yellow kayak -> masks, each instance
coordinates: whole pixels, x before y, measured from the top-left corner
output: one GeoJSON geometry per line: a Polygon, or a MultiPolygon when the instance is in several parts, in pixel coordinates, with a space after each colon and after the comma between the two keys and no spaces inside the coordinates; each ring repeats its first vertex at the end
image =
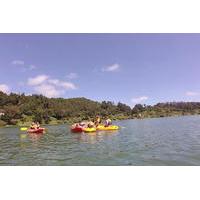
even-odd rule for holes
{"type": "Polygon", "coordinates": [[[88,133],[91,132],[96,132],[97,129],[95,128],[84,128],[83,131],[88,133]]]}
{"type": "Polygon", "coordinates": [[[96,130],[105,131],[118,130],[120,128],[117,126],[113,125],[106,127],[102,125],[100,125],[96,128],[98,129],[96,130]]]}

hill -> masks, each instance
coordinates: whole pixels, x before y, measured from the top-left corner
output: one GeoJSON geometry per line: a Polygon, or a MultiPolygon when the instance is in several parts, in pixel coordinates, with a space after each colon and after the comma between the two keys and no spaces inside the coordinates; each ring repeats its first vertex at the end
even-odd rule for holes
{"type": "Polygon", "coordinates": [[[131,111],[130,107],[120,103],[117,105],[111,102],[97,102],[84,98],[73,98],[69,99],[57,98],[49,98],[39,95],[26,96],[23,94],[17,94],[11,93],[10,95],[0,92],[0,113],[2,113],[0,124],[3,125],[7,124],[10,125],[23,125],[28,124],[32,121],[38,121],[41,123],[50,124],[67,122],[70,123],[77,121],[93,119],[97,114],[103,117],[109,116],[112,118],[118,117],[119,118],[126,118],[130,115],[131,111]]]}
{"type": "Polygon", "coordinates": [[[38,121],[45,124],[70,123],[77,122],[77,121],[93,119],[96,115],[100,115],[104,118],[108,116],[113,119],[147,118],[156,117],[161,117],[183,115],[187,115],[200,114],[200,102],[179,102],[159,103],[153,106],[137,104],[132,110],[129,106],[119,102],[116,106],[113,102],[108,101],[98,102],[87,99],[83,97],[81,98],[73,98],[69,99],[57,98],[48,98],[41,95],[36,95],[26,96],[23,94],[18,94],[12,93],[8,95],[0,91],[0,126],[7,125],[29,125],[33,121],[38,121]]]}

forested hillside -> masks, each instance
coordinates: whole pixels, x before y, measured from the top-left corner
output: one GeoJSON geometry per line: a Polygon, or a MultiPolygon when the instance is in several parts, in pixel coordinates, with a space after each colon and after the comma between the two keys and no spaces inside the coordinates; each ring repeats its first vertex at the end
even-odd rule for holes
{"type": "Polygon", "coordinates": [[[181,115],[200,114],[200,103],[196,102],[181,102],[163,103],[159,103],[154,106],[150,106],[138,104],[132,109],[128,106],[122,103],[115,104],[109,101],[97,102],[84,98],[74,98],[70,99],[56,98],[49,98],[39,95],[26,96],[23,94],[16,94],[12,93],[8,95],[0,91],[0,125],[29,125],[31,121],[38,121],[41,123],[49,124],[66,123],[72,123],[78,121],[92,119],[98,114],[105,118],[107,115],[113,119],[144,118],[149,117],[163,117],[168,116],[181,115]]]}
{"type": "Polygon", "coordinates": [[[39,95],[26,96],[23,94],[20,95],[12,93],[9,95],[0,92],[0,113],[2,113],[0,124],[5,125],[5,124],[14,125],[22,125],[28,123],[32,121],[38,121],[41,123],[51,123],[68,122],[70,123],[76,121],[92,119],[98,114],[103,117],[110,116],[110,117],[127,118],[131,113],[131,109],[130,107],[120,103],[116,106],[111,102],[105,102],[100,103],[84,98],[74,98],[70,99],[56,98],[49,98],[39,95]]]}

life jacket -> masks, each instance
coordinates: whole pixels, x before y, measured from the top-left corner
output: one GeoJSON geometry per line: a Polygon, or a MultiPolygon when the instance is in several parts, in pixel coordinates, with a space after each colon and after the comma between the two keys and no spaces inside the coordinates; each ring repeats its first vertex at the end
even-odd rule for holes
{"type": "Polygon", "coordinates": [[[112,121],[109,119],[106,120],[106,125],[108,126],[112,124],[112,121]]]}
{"type": "Polygon", "coordinates": [[[101,118],[99,116],[96,120],[97,123],[101,123],[101,118]]]}

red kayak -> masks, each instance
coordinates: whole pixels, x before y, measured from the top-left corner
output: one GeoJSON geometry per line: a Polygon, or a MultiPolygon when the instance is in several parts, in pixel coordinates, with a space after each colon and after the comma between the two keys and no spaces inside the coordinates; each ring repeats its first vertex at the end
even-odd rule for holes
{"type": "Polygon", "coordinates": [[[30,133],[39,134],[44,133],[45,129],[46,128],[41,128],[37,129],[30,129],[26,132],[30,133]]]}
{"type": "Polygon", "coordinates": [[[72,126],[71,131],[75,133],[79,133],[83,132],[83,128],[81,127],[73,127],[72,126]]]}

